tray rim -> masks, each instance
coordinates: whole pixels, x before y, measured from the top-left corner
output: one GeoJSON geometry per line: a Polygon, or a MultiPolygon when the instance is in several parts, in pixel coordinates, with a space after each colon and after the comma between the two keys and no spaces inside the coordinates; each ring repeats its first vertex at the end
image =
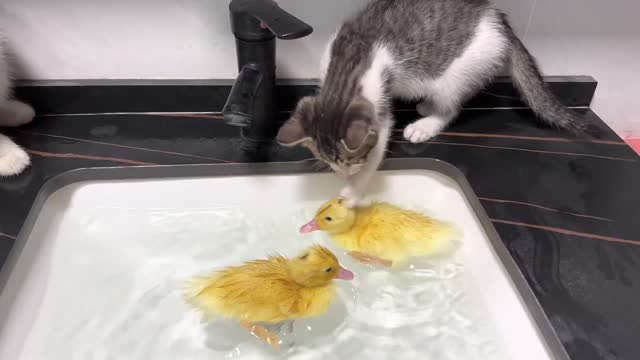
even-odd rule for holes
{"type": "MultiPolygon", "coordinates": [[[[92,167],[73,169],[57,175],[50,179],[40,188],[3,267],[0,271],[0,296],[4,295],[6,285],[20,257],[42,208],[50,196],[60,189],[72,184],[91,181],[148,180],[192,178],[245,176],[294,175],[331,172],[327,169],[319,170],[314,166],[315,161],[304,160],[287,162],[241,163],[197,164],[175,165],[143,166],[92,167]]],[[[379,169],[383,171],[422,170],[438,172],[453,180],[460,188],[479,221],[489,240],[492,248],[507,274],[508,279],[516,290],[516,294],[524,304],[525,310],[543,340],[543,344],[554,359],[563,360],[571,360],[568,354],[541,305],[489,218],[480,201],[462,171],[450,163],[435,158],[396,158],[385,160],[379,169]]],[[[6,319],[0,317],[1,330],[6,319]]]]}

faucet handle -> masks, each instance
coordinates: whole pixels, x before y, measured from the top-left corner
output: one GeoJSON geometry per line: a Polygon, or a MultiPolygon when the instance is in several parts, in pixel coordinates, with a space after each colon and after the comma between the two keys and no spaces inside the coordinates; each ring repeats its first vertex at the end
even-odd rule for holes
{"type": "Polygon", "coordinates": [[[256,41],[267,40],[273,37],[274,33],[279,39],[290,40],[305,37],[313,32],[313,28],[309,25],[279,7],[275,1],[271,0],[232,0],[229,6],[231,14],[231,25],[234,35],[239,39],[247,41],[256,41]]]}

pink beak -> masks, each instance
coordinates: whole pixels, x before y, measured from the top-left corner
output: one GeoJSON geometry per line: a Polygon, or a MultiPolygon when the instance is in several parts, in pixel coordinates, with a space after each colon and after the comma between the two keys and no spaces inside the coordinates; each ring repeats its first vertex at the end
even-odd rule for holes
{"type": "Polygon", "coordinates": [[[317,223],[316,224],[315,220],[311,220],[311,221],[304,225],[300,228],[300,233],[309,233],[315,231],[320,230],[317,223]]]}
{"type": "Polygon", "coordinates": [[[351,280],[354,278],[354,274],[351,271],[344,268],[340,267],[337,274],[337,279],[346,280],[351,280]]]}

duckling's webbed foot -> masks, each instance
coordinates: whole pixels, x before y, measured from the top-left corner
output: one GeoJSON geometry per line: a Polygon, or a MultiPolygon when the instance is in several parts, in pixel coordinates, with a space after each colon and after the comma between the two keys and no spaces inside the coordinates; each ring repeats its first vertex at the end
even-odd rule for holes
{"type": "Polygon", "coordinates": [[[287,320],[282,322],[272,325],[274,326],[269,328],[271,328],[271,330],[275,331],[283,336],[285,336],[293,334],[294,330],[294,320],[287,320]]]}
{"type": "Polygon", "coordinates": [[[275,333],[276,333],[279,339],[280,348],[291,348],[295,343],[294,324],[294,320],[287,320],[282,322],[271,325],[265,325],[266,328],[275,333]]]}
{"type": "Polygon", "coordinates": [[[361,252],[356,251],[352,251],[347,253],[351,257],[355,260],[362,263],[367,264],[379,265],[387,267],[391,267],[394,263],[390,260],[383,259],[372,255],[361,252]]]}
{"type": "Polygon", "coordinates": [[[260,325],[258,325],[243,321],[239,324],[243,327],[250,331],[254,336],[263,341],[271,345],[275,350],[279,350],[280,341],[277,335],[271,332],[264,327],[260,325]]]}

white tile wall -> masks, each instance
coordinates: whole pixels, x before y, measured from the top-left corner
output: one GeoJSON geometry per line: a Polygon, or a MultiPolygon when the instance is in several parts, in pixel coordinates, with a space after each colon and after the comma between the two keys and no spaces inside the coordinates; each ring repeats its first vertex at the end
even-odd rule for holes
{"type": "MultiPolygon", "coordinates": [[[[109,0],[0,0],[0,27],[4,29],[11,48],[18,58],[20,77],[34,79],[111,78],[205,78],[232,79],[236,74],[233,38],[230,33],[226,0],[109,0]]],[[[318,74],[318,58],[328,38],[344,18],[368,2],[368,0],[279,0],[282,7],[311,23],[315,29],[313,34],[301,41],[282,41],[278,43],[279,76],[293,78],[315,78],[318,74]]],[[[499,0],[497,4],[509,14],[518,34],[524,34],[533,0],[499,0]]]]}
{"type": "MultiPolygon", "coordinates": [[[[232,79],[236,74],[234,46],[228,23],[227,0],[0,0],[0,22],[19,65],[17,77],[32,79],[121,79],[132,78],[155,79],[177,78],[182,79],[232,79]]],[[[640,9],[638,0],[617,0],[613,2],[598,0],[494,0],[497,6],[507,12],[515,30],[539,60],[545,73],[551,75],[593,75],[601,82],[593,105],[597,112],[619,132],[640,135],[640,127],[628,105],[633,104],[640,93],[640,86],[630,80],[638,79],[638,60],[640,53],[640,21],[635,20],[640,9]]],[[[278,43],[278,76],[286,78],[315,78],[318,74],[318,61],[326,40],[343,18],[364,4],[369,0],[278,0],[281,6],[311,23],[315,29],[315,33],[303,40],[278,43]]]]}
{"type": "MultiPolygon", "coordinates": [[[[237,74],[234,41],[229,28],[228,1],[224,0],[44,0],[0,0],[0,24],[20,65],[18,75],[23,78],[36,79],[116,79],[131,78],[232,79],[237,74]]],[[[318,1],[280,0],[279,5],[313,25],[316,31],[302,41],[282,41],[278,43],[279,76],[291,78],[317,78],[319,56],[327,39],[343,18],[367,2],[367,0],[334,0],[318,1]]]]}
{"type": "Polygon", "coordinates": [[[599,82],[592,108],[615,130],[623,137],[640,137],[640,118],[635,111],[634,105],[640,100],[640,24],[637,17],[640,12],[640,2],[633,0],[617,0],[613,2],[597,0],[537,0],[524,41],[532,53],[536,55],[545,73],[550,75],[585,74],[594,76],[599,82]]]}
{"type": "Polygon", "coordinates": [[[494,0],[493,2],[496,6],[508,15],[508,18],[516,34],[521,37],[525,36],[530,21],[530,17],[534,8],[536,0],[494,0]]]}

